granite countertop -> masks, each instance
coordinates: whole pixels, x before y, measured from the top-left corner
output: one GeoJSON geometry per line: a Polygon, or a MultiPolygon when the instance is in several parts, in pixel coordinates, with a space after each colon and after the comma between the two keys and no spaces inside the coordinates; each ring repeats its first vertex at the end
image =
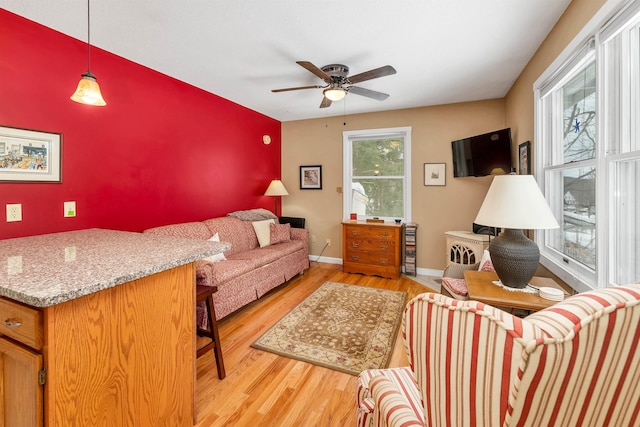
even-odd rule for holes
{"type": "Polygon", "coordinates": [[[36,307],[48,307],[195,261],[227,250],[232,246],[228,243],[207,241],[103,229],[88,229],[28,237],[0,240],[0,295],[36,307]]]}

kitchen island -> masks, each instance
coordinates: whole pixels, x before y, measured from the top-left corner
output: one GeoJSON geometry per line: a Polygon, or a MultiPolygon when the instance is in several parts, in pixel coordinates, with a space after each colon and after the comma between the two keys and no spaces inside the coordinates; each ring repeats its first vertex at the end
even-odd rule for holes
{"type": "Polygon", "coordinates": [[[0,402],[5,424],[13,426],[190,426],[194,423],[195,311],[195,261],[228,249],[230,244],[100,229],[90,229],[0,241],[0,283],[0,343],[2,391],[0,402]]]}

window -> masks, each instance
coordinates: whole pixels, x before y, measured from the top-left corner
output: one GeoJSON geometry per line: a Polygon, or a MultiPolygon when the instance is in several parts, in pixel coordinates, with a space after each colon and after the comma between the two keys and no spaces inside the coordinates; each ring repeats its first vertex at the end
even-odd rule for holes
{"type": "Polygon", "coordinates": [[[542,263],[579,291],[612,285],[631,283],[640,279],[640,214],[640,72],[640,3],[636,2],[599,28],[594,27],[593,36],[566,56],[566,60],[543,74],[542,78],[534,86],[537,107],[536,122],[536,172],[551,208],[561,226],[558,230],[548,230],[537,234],[542,263]]]}
{"type": "Polygon", "coordinates": [[[343,219],[349,219],[351,213],[356,213],[360,219],[376,217],[383,219],[399,219],[410,221],[410,163],[411,127],[395,128],[343,132],[343,160],[344,164],[343,183],[343,219]]]}

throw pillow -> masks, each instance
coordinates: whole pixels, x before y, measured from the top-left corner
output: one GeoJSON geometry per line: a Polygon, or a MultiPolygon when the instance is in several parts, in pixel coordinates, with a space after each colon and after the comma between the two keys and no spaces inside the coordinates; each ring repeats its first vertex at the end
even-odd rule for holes
{"type": "Polygon", "coordinates": [[[261,248],[271,245],[270,236],[270,224],[274,224],[276,222],[272,219],[267,220],[257,221],[252,222],[253,227],[255,232],[258,239],[259,244],[261,248]]]}
{"type": "MultiPolygon", "coordinates": [[[[204,260],[215,263],[221,261],[226,260],[224,253],[220,252],[222,253],[215,254],[209,257],[205,258],[204,259],[204,260]]],[[[212,237],[207,240],[215,242],[220,242],[219,234],[216,232],[212,237]]]]}
{"type": "Polygon", "coordinates": [[[275,244],[289,241],[291,240],[290,235],[290,224],[279,224],[272,223],[270,226],[270,243],[275,244]]]}
{"type": "Polygon", "coordinates": [[[464,271],[469,270],[477,270],[479,263],[471,264],[460,264],[455,263],[448,265],[445,269],[443,273],[443,277],[456,278],[460,279],[464,279],[464,271]]]}
{"type": "Polygon", "coordinates": [[[442,285],[454,298],[461,297],[466,297],[468,294],[468,290],[465,279],[452,278],[448,277],[442,277],[442,285]]]}
{"type": "Polygon", "coordinates": [[[484,272],[494,272],[495,270],[491,260],[489,251],[485,249],[483,253],[482,259],[481,259],[478,270],[484,272]]]}

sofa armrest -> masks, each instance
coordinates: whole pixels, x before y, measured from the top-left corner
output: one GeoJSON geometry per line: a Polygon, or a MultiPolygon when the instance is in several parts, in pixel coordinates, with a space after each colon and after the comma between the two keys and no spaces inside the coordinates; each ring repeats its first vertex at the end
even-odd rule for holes
{"type": "Polygon", "coordinates": [[[198,285],[213,286],[213,266],[211,262],[206,260],[196,260],[196,284],[198,285]]]}
{"type": "Polygon", "coordinates": [[[291,228],[290,231],[291,239],[294,240],[302,240],[306,242],[308,242],[309,236],[309,231],[305,229],[291,228]]]}
{"type": "Polygon", "coordinates": [[[392,426],[425,426],[424,421],[418,418],[412,409],[409,401],[406,397],[396,386],[391,380],[383,376],[376,376],[370,382],[370,388],[374,404],[374,409],[372,422],[373,426],[379,426],[383,427],[392,426]]]}

